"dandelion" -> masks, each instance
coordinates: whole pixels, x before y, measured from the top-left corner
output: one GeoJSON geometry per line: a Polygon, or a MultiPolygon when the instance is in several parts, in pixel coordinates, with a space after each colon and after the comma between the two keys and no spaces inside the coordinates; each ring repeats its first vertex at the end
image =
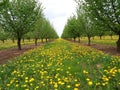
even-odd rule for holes
{"type": "Polygon", "coordinates": [[[75,84],[76,87],[79,87],[81,85],[79,84],[75,84]]]}
{"type": "Polygon", "coordinates": [[[96,86],[99,86],[100,84],[100,82],[96,83],[96,86]]]}
{"type": "Polygon", "coordinates": [[[31,82],[32,82],[36,79],[32,78],[28,81],[31,82]]]}
{"type": "Polygon", "coordinates": [[[68,85],[67,84],[67,88],[70,88],[72,86],[68,85]]]}
{"type": "Polygon", "coordinates": [[[18,87],[20,85],[16,84],[15,86],[18,87]]]}
{"type": "Polygon", "coordinates": [[[86,81],[90,81],[89,77],[88,79],[87,77],[86,81]]]}
{"type": "Polygon", "coordinates": [[[8,88],[10,85],[11,84],[7,84],[8,88]]]}
{"type": "Polygon", "coordinates": [[[55,82],[54,87],[57,88],[58,86],[57,82],[56,84],[55,82]]]}
{"type": "Polygon", "coordinates": [[[83,70],[84,75],[85,74],[87,74],[89,73],[85,70],[83,70]]]}
{"type": "Polygon", "coordinates": [[[89,86],[92,86],[93,84],[92,80],[91,82],[90,80],[88,83],[89,86]]]}
{"type": "Polygon", "coordinates": [[[74,88],[74,90],[80,90],[78,88],[74,88]]]}

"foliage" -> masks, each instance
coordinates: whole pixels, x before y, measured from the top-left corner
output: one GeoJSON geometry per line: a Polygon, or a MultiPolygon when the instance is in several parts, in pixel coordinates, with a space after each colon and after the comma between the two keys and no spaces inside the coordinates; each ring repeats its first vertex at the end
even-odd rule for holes
{"type": "Polygon", "coordinates": [[[31,30],[33,25],[37,19],[38,17],[38,15],[40,15],[42,10],[41,5],[42,4],[38,4],[35,0],[11,0],[13,1],[9,0],[2,0],[1,3],[3,3],[1,7],[0,5],[1,10],[0,8],[0,25],[3,26],[3,27],[6,31],[14,33],[14,34],[18,41],[18,49],[21,49],[21,39],[24,35],[25,34],[31,30]]]}
{"type": "Polygon", "coordinates": [[[0,39],[4,44],[4,41],[8,39],[9,34],[6,32],[1,28],[0,29],[0,39]]]}
{"type": "Polygon", "coordinates": [[[96,23],[98,24],[98,26],[106,28],[105,30],[104,28],[104,31],[108,30],[112,31],[118,35],[119,35],[119,38],[117,42],[117,50],[120,51],[120,4],[119,0],[98,0],[100,1],[96,0],[85,0],[85,3],[84,4],[87,9],[86,9],[91,20],[96,23]]]}

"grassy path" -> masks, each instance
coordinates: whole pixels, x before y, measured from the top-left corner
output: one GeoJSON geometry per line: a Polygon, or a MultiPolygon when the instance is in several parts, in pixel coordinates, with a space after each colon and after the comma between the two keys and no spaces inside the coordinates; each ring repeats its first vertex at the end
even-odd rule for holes
{"type": "Polygon", "coordinates": [[[0,66],[0,90],[118,90],[120,87],[120,58],[116,57],[112,57],[101,52],[90,48],[89,47],[79,46],[77,44],[73,44],[69,42],[59,39],[55,41],[55,42],[47,44],[45,46],[37,48],[28,52],[24,53],[24,55],[15,59],[15,60],[11,61],[6,64],[0,66]]]}

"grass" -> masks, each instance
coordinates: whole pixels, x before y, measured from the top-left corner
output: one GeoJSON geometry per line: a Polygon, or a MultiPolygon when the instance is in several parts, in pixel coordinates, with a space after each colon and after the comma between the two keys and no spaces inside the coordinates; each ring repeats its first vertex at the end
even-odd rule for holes
{"type": "MultiPolygon", "coordinates": [[[[14,44],[12,41],[13,40],[7,40],[7,42],[6,40],[4,44],[1,40],[0,43],[0,50],[3,50],[11,48],[17,47],[17,43],[16,39],[14,44]]],[[[22,40],[21,43],[23,45],[34,44],[34,40],[32,40],[29,42],[28,40],[24,40],[24,43],[22,40]]],[[[41,40],[37,41],[40,42],[40,41],[41,40]]]]}
{"type": "Polygon", "coordinates": [[[82,46],[78,46],[77,44],[73,44],[67,41],[61,40],[63,39],[59,39],[54,42],[50,43],[49,43],[42,47],[39,47],[28,52],[24,53],[24,55],[17,58],[7,63],[0,66],[0,89],[3,90],[118,90],[120,87],[120,58],[119,58],[115,56],[113,57],[103,53],[101,51],[95,50],[91,48],[82,46]]]}
{"type": "MultiPolygon", "coordinates": [[[[112,40],[110,36],[103,36],[101,40],[100,38],[96,36],[96,37],[93,38],[95,39],[91,38],[91,43],[94,44],[99,44],[112,46],[116,46],[116,41],[117,43],[118,36],[113,36],[113,38],[112,40]]],[[[82,42],[87,43],[88,41],[87,37],[83,37],[81,40],[82,42]]]]}

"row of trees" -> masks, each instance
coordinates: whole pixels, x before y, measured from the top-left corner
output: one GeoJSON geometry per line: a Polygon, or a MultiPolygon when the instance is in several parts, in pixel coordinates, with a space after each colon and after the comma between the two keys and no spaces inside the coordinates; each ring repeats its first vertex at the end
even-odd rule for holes
{"type": "Polygon", "coordinates": [[[90,38],[96,36],[101,36],[107,33],[108,34],[112,36],[114,34],[115,34],[119,36],[118,42],[117,40],[117,51],[119,51],[120,53],[120,4],[119,0],[75,0],[77,4],[77,13],[76,17],[75,15],[69,18],[67,24],[65,26],[62,36],[64,38],[74,38],[75,41],[75,38],[79,38],[79,43],[80,41],[80,37],[83,36],[87,36],[88,38],[88,43],[90,46],[90,38]]]}
{"type": "Polygon", "coordinates": [[[12,38],[16,38],[17,40],[18,49],[21,50],[21,39],[25,37],[25,36],[29,38],[34,38],[35,40],[36,45],[37,45],[37,41],[39,38],[43,40],[44,37],[46,40],[46,42],[48,38],[57,38],[58,36],[56,32],[53,27],[48,20],[44,17],[43,10],[41,3],[40,3],[35,0],[4,0],[0,1],[0,32],[0,33],[2,37],[0,38],[6,37],[3,35],[7,35],[7,32],[11,37],[12,38]]]}

